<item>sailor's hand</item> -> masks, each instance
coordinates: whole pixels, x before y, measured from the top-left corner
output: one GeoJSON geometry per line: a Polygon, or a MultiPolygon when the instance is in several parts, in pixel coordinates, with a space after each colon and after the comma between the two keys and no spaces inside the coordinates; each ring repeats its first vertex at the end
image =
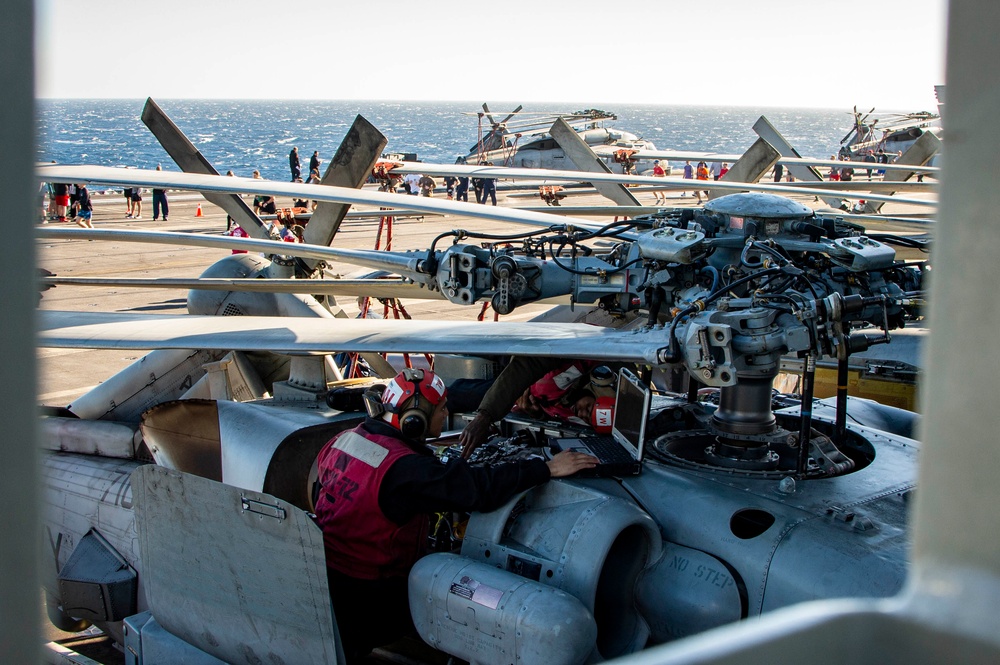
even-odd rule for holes
{"type": "Polygon", "coordinates": [[[474,451],[477,448],[488,439],[492,426],[492,420],[488,413],[484,411],[479,411],[473,419],[468,423],[459,436],[459,441],[463,448],[462,453],[462,458],[468,459],[474,451]]]}
{"type": "Polygon", "coordinates": [[[570,450],[566,450],[559,453],[546,462],[552,478],[557,478],[571,476],[579,471],[595,467],[599,460],[591,455],[570,450]]]}
{"type": "Polygon", "coordinates": [[[541,403],[531,392],[529,386],[516,401],[515,405],[519,411],[535,418],[541,417],[543,414],[541,403]]]}

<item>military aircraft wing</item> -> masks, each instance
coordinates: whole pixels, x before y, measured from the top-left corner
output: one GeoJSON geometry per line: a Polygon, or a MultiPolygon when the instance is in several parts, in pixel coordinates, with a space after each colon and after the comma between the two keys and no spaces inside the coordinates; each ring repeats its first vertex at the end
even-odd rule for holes
{"type": "Polygon", "coordinates": [[[52,311],[39,311],[38,346],[52,348],[127,349],[217,349],[250,351],[259,350],[291,354],[354,352],[417,353],[451,353],[471,355],[509,355],[542,356],[656,364],[659,352],[666,344],[664,331],[628,332],[583,324],[496,322],[491,323],[417,320],[371,319],[323,319],[290,317],[208,316],[52,311]]]}

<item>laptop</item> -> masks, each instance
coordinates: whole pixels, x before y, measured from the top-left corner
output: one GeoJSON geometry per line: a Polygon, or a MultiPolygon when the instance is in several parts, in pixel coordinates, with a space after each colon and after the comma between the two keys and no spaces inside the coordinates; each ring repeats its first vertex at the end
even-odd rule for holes
{"type": "Polygon", "coordinates": [[[641,472],[646,424],[650,412],[651,392],[632,372],[622,367],[619,373],[613,422],[611,435],[582,435],[577,437],[555,438],[550,441],[554,453],[569,449],[590,454],[600,459],[599,464],[588,473],[584,472],[578,475],[617,476],[637,475],[641,472]]]}

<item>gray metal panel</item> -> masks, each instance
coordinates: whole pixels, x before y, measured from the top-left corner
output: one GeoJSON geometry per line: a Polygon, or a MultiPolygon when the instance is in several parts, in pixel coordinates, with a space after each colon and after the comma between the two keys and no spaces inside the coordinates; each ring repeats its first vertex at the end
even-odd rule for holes
{"type": "Polygon", "coordinates": [[[318,411],[301,408],[283,408],[224,401],[217,402],[222,453],[222,479],[227,484],[261,492],[274,452],[289,434],[305,427],[330,421],[318,411]]]}
{"type": "Polygon", "coordinates": [[[778,479],[755,479],[677,468],[648,460],[641,476],[622,480],[625,487],[652,516],[670,542],[716,555],[745,586],[749,615],[812,598],[893,593],[905,576],[905,535],[893,526],[892,511],[902,508],[888,499],[909,492],[915,484],[914,470],[918,449],[911,440],[868,430],[865,435],[876,449],[876,458],[864,468],[839,477],[799,481],[791,493],[780,492],[778,479]],[[774,517],[774,523],[762,533],[746,539],[736,536],[730,517],[746,509],[764,511],[774,517]],[[859,523],[866,515],[877,528],[865,531],[855,528],[854,523],[836,519],[830,511],[834,507],[857,514],[859,523]],[[869,571],[855,562],[867,556],[881,561],[869,571]],[[808,543],[808,547],[783,550],[787,539],[808,543]],[[766,598],[773,583],[776,589],[774,597],[766,598]],[[871,575],[881,575],[879,583],[872,583],[871,575]]]}
{"type": "Polygon", "coordinates": [[[639,608],[651,629],[650,642],[661,643],[688,636],[744,618],[740,590],[724,563],[708,553],[665,541],[661,559],[644,572],[637,585],[639,608]]]}
{"type": "Polygon", "coordinates": [[[343,662],[329,598],[322,533],[303,511],[268,495],[243,490],[149,464],[136,471],[132,480],[148,607],[165,630],[202,650],[230,663],[324,663],[343,662]]]}
{"type": "Polygon", "coordinates": [[[142,413],[149,408],[165,400],[178,398],[205,374],[203,364],[217,360],[224,354],[211,350],[193,350],[196,346],[152,351],[74,401],[68,408],[80,418],[114,420],[138,422],[142,413]]]}
{"type": "Polygon", "coordinates": [[[41,501],[46,507],[43,523],[46,565],[42,569],[42,585],[57,599],[58,595],[55,575],[67,562],[71,554],[87,532],[94,528],[116,549],[140,575],[138,601],[140,611],[144,607],[142,565],[136,533],[130,476],[139,463],[129,460],[113,459],[90,455],[51,453],[43,455],[41,469],[42,485],[45,491],[41,501]]]}
{"type": "MultiPolygon", "coordinates": [[[[164,629],[151,615],[140,627],[138,636],[139,648],[137,653],[141,655],[141,659],[134,665],[226,665],[223,661],[191,645],[164,629]]],[[[125,665],[130,665],[127,660],[125,665]]]]}
{"type": "MultiPolygon", "coordinates": [[[[219,175],[217,171],[195,146],[151,98],[147,98],[141,116],[142,121],[149,129],[178,166],[185,172],[212,175],[219,175]]],[[[263,239],[268,237],[260,219],[246,203],[237,194],[203,193],[204,198],[224,210],[253,237],[263,239]]]]}
{"type": "Polygon", "coordinates": [[[332,319],[273,317],[232,317],[39,311],[39,345],[48,347],[85,348],[215,348],[237,350],[268,350],[276,353],[315,352],[461,353],[491,355],[502,354],[607,360],[657,364],[658,351],[666,345],[666,333],[660,329],[649,331],[621,331],[583,324],[493,322],[488,325],[447,321],[332,319]]]}
{"type": "MultiPolygon", "coordinates": [[[[554,123],[550,131],[552,136],[579,170],[590,173],[604,173],[608,174],[612,172],[605,163],[599,159],[590,147],[564,119],[558,118],[554,123]]],[[[621,205],[635,206],[640,205],[638,200],[621,184],[593,182],[593,186],[605,197],[621,205]]]]}
{"type": "Polygon", "coordinates": [[[598,623],[597,647],[601,656],[608,658],[632,652],[645,646],[650,627],[637,610],[635,596],[640,573],[660,557],[661,539],[654,522],[631,499],[608,495],[595,487],[562,480],[540,486],[512,499],[503,507],[489,513],[474,513],[470,518],[462,548],[463,556],[515,572],[572,594],[594,613],[598,623]]]}
{"type": "MultiPolygon", "coordinates": [[[[779,153],[765,139],[759,138],[736,162],[728,172],[719,179],[726,182],[739,182],[756,183],[778,161],[779,153]]],[[[709,201],[732,192],[714,189],[709,189],[709,201]]]]}
{"type": "Polygon", "coordinates": [[[134,424],[71,418],[51,417],[42,419],[40,423],[41,444],[44,448],[56,451],[77,453],[124,459],[134,459],[141,438],[134,424]]]}

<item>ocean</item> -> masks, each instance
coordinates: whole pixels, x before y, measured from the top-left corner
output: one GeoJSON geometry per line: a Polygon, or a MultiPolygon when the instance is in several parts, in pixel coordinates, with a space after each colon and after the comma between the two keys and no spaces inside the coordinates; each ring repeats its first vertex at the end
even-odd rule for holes
{"type": "MultiPolygon", "coordinates": [[[[265,179],[283,180],[288,177],[288,152],[296,145],[305,168],[314,150],[318,150],[325,168],[357,113],[362,115],[388,137],[387,152],[415,153],[421,161],[449,164],[468,152],[478,138],[478,102],[213,100],[157,100],[160,106],[222,174],[231,168],[237,175],[248,176],[257,168],[265,179]]],[[[658,149],[741,153],[757,139],[751,127],[764,114],[803,156],[826,158],[836,153],[841,139],[852,126],[850,109],[806,109],[655,105],[589,104],[583,105],[541,104],[525,107],[525,111],[570,112],[584,108],[600,108],[618,115],[618,119],[604,124],[652,140],[658,149]]],[[[140,120],[144,100],[38,100],[37,158],[39,162],[146,168],[163,165],[169,171],[173,162],[140,120]]],[[[495,116],[502,119],[515,105],[491,104],[495,116]]]]}

